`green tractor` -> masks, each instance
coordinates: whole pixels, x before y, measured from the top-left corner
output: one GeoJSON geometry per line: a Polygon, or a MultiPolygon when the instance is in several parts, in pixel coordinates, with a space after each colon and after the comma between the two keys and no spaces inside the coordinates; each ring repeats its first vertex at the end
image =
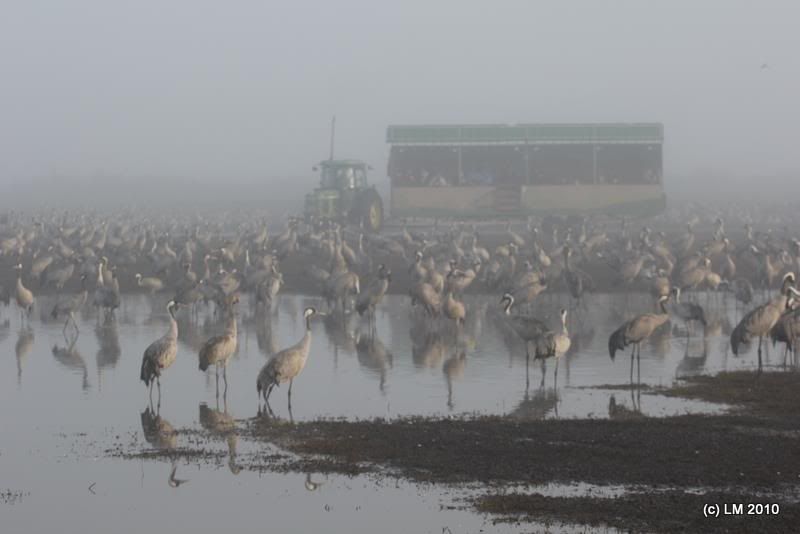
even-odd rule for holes
{"type": "Polygon", "coordinates": [[[382,199],[374,187],[367,184],[367,171],[372,168],[360,160],[331,160],[322,161],[313,171],[320,171],[320,186],[306,196],[304,213],[307,221],[331,220],[360,226],[368,232],[377,233],[382,227],[384,215],[382,199]]]}

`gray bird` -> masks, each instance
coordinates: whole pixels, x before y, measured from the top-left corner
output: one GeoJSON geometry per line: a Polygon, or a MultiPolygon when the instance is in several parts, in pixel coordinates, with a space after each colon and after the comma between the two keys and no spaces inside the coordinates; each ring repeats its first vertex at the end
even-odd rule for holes
{"type": "Polygon", "coordinates": [[[631,354],[631,366],[630,377],[632,383],[633,375],[634,356],[636,356],[640,372],[640,360],[641,342],[645,340],[659,327],[669,320],[669,313],[666,307],[666,303],[669,298],[668,296],[662,296],[657,300],[662,313],[649,313],[640,315],[626,322],[613,332],[609,338],[608,344],[609,354],[612,360],[615,360],[615,355],[618,350],[623,350],[629,345],[633,346],[631,354]]]}
{"type": "Polygon", "coordinates": [[[82,291],[78,294],[66,299],[58,299],[51,312],[51,317],[56,320],[61,316],[66,316],[66,320],[62,332],[66,336],[66,330],[71,322],[77,335],[81,332],[75,319],[75,313],[80,311],[88,300],[88,290],[86,287],[86,276],[82,274],[81,279],[82,291]]]}
{"type": "MultiPolygon", "coordinates": [[[[203,344],[198,353],[199,359],[199,369],[204,372],[213,364],[216,368],[216,372],[217,394],[218,395],[219,370],[222,366],[225,386],[225,393],[227,393],[227,363],[237,349],[238,341],[237,325],[236,314],[233,308],[227,311],[228,314],[225,331],[220,335],[215,336],[209,339],[203,344]]],[[[235,304],[239,301],[236,296],[232,302],[235,304]]]]}
{"type": "Polygon", "coordinates": [[[783,278],[781,294],[764,304],[758,306],[745,315],[739,323],[733,330],[730,337],[730,343],[733,354],[738,355],[742,345],[747,344],[753,337],[758,337],[758,368],[760,373],[762,366],[762,350],[763,338],[768,335],[784,313],[790,310],[795,299],[800,296],[797,290],[793,287],[796,279],[794,274],[789,271],[783,278]]]}
{"type": "Polygon", "coordinates": [[[529,385],[529,377],[528,372],[530,357],[530,350],[529,343],[536,342],[542,338],[549,329],[545,322],[532,317],[511,314],[511,309],[514,304],[514,298],[511,294],[507,293],[501,298],[501,302],[504,312],[504,318],[509,327],[522,339],[525,344],[526,356],[526,389],[529,385]]]}
{"type": "Polygon", "coordinates": [[[303,316],[305,321],[306,330],[304,335],[298,343],[273,355],[260,371],[258,375],[256,384],[259,397],[263,397],[265,404],[269,408],[268,399],[272,389],[282,383],[289,382],[288,395],[288,408],[291,416],[291,391],[294,378],[304,369],[309,354],[311,341],[311,329],[310,320],[317,312],[313,307],[309,307],[304,310],[303,316]]]}
{"type": "Polygon", "coordinates": [[[674,287],[671,291],[674,298],[671,302],[671,312],[685,323],[687,332],[687,339],[690,335],[690,324],[696,321],[701,323],[705,329],[707,325],[704,309],[698,304],[690,302],[680,303],[680,297],[681,291],[679,287],[674,287]]]}
{"type": "Polygon", "coordinates": [[[21,322],[24,322],[26,318],[29,318],[34,304],[34,297],[32,292],[23,285],[22,278],[22,264],[15,265],[15,270],[17,270],[17,278],[15,292],[15,299],[20,312],[21,322]]]}
{"type": "Polygon", "coordinates": [[[152,389],[153,381],[157,383],[159,395],[159,405],[161,396],[160,379],[161,373],[172,365],[176,359],[177,351],[178,326],[174,315],[176,306],[175,301],[170,301],[167,305],[170,321],[170,327],[167,333],[157,340],[150,344],[144,352],[142,362],[140,373],[140,378],[150,390],[150,396],[152,401],[152,389]]]}

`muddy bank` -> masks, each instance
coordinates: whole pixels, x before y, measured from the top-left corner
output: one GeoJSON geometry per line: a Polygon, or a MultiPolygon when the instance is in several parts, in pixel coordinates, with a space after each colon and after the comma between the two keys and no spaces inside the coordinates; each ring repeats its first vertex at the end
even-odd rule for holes
{"type": "Polygon", "coordinates": [[[686,378],[682,383],[662,392],[667,395],[734,405],[738,406],[738,411],[768,418],[772,425],[792,424],[797,422],[800,412],[800,375],[796,372],[771,372],[760,375],[750,371],[731,371],[712,376],[703,375],[686,378]]]}
{"type": "Polygon", "coordinates": [[[800,483],[800,457],[797,453],[800,422],[800,373],[737,371],[710,376],[693,377],[659,393],[734,405],[731,415],[688,415],[675,417],[610,420],[562,420],[522,421],[500,416],[437,419],[413,418],[389,421],[319,421],[292,425],[267,417],[253,419],[245,431],[253,439],[273,442],[296,453],[328,456],[349,464],[371,463],[388,466],[413,479],[435,482],[516,482],[536,483],[581,481],[598,484],[638,484],[680,486],[742,486],[769,488],[800,483]],[[763,439],[766,433],[774,439],[763,439]]]}
{"type": "Polygon", "coordinates": [[[761,433],[774,428],[758,418],[742,416],[685,416],[672,418],[614,421],[596,420],[515,422],[499,417],[484,417],[471,420],[407,420],[392,422],[327,422],[305,423],[294,426],[262,424],[253,430],[252,437],[269,441],[299,454],[328,456],[352,465],[368,463],[386,466],[418,481],[458,483],[464,482],[536,484],[581,481],[597,484],[637,484],[679,486],[715,486],[746,485],[750,487],[772,488],[781,484],[797,484],[800,479],[800,457],[796,454],[798,445],[796,436],[776,434],[766,441],[761,433]]]}
{"type": "MultiPolygon", "coordinates": [[[[800,431],[800,413],[796,391],[800,391],[800,373],[769,373],[738,372],[693,378],[661,393],[738,405],[729,415],[689,415],[660,419],[647,417],[617,420],[564,420],[522,421],[499,416],[467,418],[411,418],[388,421],[319,421],[294,424],[264,415],[244,422],[236,432],[249,441],[270,444],[269,448],[239,460],[244,467],[255,470],[285,470],[338,473],[348,475],[370,472],[382,475],[387,473],[421,483],[476,484],[486,491],[469,504],[479,511],[497,514],[497,520],[523,522],[549,520],[590,525],[608,525],[623,529],[665,531],[786,531],[800,519],[800,431]],[[599,496],[556,497],[530,493],[508,493],[504,488],[554,483],[573,484],[578,482],[639,488],[612,500],[599,496]],[[779,503],[781,513],[776,517],[723,518],[713,521],[703,518],[703,503],[779,503]],[[278,455],[272,444],[283,450],[278,455]]],[[[149,451],[127,457],[151,457],[149,451]]],[[[197,437],[197,430],[185,431],[197,437]]]]}

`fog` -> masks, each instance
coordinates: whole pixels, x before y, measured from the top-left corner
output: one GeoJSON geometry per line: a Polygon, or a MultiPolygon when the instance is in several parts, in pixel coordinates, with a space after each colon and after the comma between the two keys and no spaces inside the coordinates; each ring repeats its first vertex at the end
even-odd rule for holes
{"type": "Polygon", "coordinates": [[[701,3],[620,1],[486,2],[447,1],[225,2],[191,0],[119,2],[76,0],[69,2],[5,2],[0,25],[0,187],[4,205],[81,199],[146,200],[167,190],[249,202],[279,181],[287,185],[270,200],[294,198],[315,181],[311,166],[328,155],[330,117],[337,115],[336,155],[363,159],[374,165],[372,180],[385,188],[386,157],[385,128],[392,123],[472,123],[654,121],[665,123],[664,170],[668,193],[730,180],[742,191],[770,181],[794,187],[800,154],[795,148],[800,115],[799,5],[795,2],[706,1],[701,3]]]}

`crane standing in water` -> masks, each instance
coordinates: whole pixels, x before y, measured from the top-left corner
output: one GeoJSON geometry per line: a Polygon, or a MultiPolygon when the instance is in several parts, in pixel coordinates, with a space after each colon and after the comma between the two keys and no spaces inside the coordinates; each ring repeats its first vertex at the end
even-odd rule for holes
{"type": "Polygon", "coordinates": [[[762,371],[762,350],[763,338],[768,335],[772,329],[778,322],[786,311],[791,309],[794,302],[800,294],[794,287],[796,279],[794,273],[790,272],[783,276],[781,294],[764,304],[758,306],[745,315],[732,332],[730,338],[730,343],[733,354],[738,356],[741,345],[749,342],[752,338],[757,336],[759,341],[758,348],[758,372],[762,371]]]}
{"type": "Polygon", "coordinates": [[[540,320],[532,317],[511,314],[511,309],[514,304],[514,298],[511,294],[507,293],[502,296],[501,302],[504,312],[503,317],[510,328],[522,339],[525,344],[526,356],[526,390],[529,386],[529,382],[530,342],[536,342],[542,338],[549,330],[547,324],[540,320]]]}
{"type": "Polygon", "coordinates": [[[79,335],[80,331],[75,318],[75,313],[80,311],[86,303],[88,298],[88,291],[85,284],[86,276],[82,274],[81,279],[82,291],[78,294],[64,300],[60,300],[56,302],[51,312],[51,317],[56,320],[60,316],[67,316],[62,332],[66,337],[66,330],[70,323],[74,326],[76,336],[79,335]]]}
{"type": "Polygon", "coordinates": [[[167,309],[170,319],[170,328],[166,334],[149,345],[143,355],[142,363],[140,373],[140,378],[150,390],[150,398],[152,403],[152,388],[153,382],[157,382],[159,397],[159,406],[161,397],[160,378],[162,371],[168,368],[174,363],[177,353],[177,348],[178,326],[174,315],[176,306],[175,301],[170,301],[167,305],[167,309]]]}
{"type": "Polygon", "coordinates": [[[662,296],[657,300],[662,313],[649,313],[640,315],[626,322],[611,334],[608,343],[609,354],[613,362],[617,350],[623,350],[629,345],[633,345],[631,356],[630,378],[633,382],[634,355],[638,364],[638,371],[640,376],[640,360],[641,342],[645,340],[659,327],[669,320],[669,313],[666,307],[666,303],[670,296],[662,296]]]}
{"type": "Polygon", "coordinates": [[[554,381],[557,387],[557,381],[558,363],[560,359],[569,349],[571,345],[571,341],[567,327],[567,309],[561,309],[560,313],[561,327],[560,331],[549,330],[546,332],[535,341],[535,352],[534,359],[540,359],[542,362],[542,387],[544,384],[545,360],[552,357],[556,359],[556,365],[554,373],[554,381]]]}
{"type": "Polygon", "coordinates": [[[216,391],[218,397],[219,391],[219,368],[223,367],[223,376],[225,387],[223,395],[227,394],[227,374],[226,370],[228,361],[237,350],[238,340],[237,325],[236,314],[233,307],[238,301],[238,297],[234,297],[228,310],[227,311],[228,315],[226,327],[224,333],[220,335],[212,337],[203,344],[199,351],[199,369],[204,372],[212,365],[216,365],[216,391]]]}
{"type": "Polygon", "coordinates": [[[20,311],[20,318],[22,323],[24,323],[26,318],[29,318],[32,310],[33,309],[34,299],[33,293],[22,284],[22,265],[19,264],[14,267],[17,272],[17,277],[15,293],[15,297],[17,305],[20,311]]]}
{"type": "Polygon", "coordinates": [[[270,359],[262,368],[258,375],[256,384],[259,397],[263,397],[265,404],[269,408],[268,399],[273,387],[289,380],[288,399],[288,409],[291,417],[291,391],[293,380],[304,368],[310,351],[311,335],[310,319],[318,312],[312,307],[304,309],[304,316],[306,331],[304,335],[298,343],[273,355],[270,359]]]}

